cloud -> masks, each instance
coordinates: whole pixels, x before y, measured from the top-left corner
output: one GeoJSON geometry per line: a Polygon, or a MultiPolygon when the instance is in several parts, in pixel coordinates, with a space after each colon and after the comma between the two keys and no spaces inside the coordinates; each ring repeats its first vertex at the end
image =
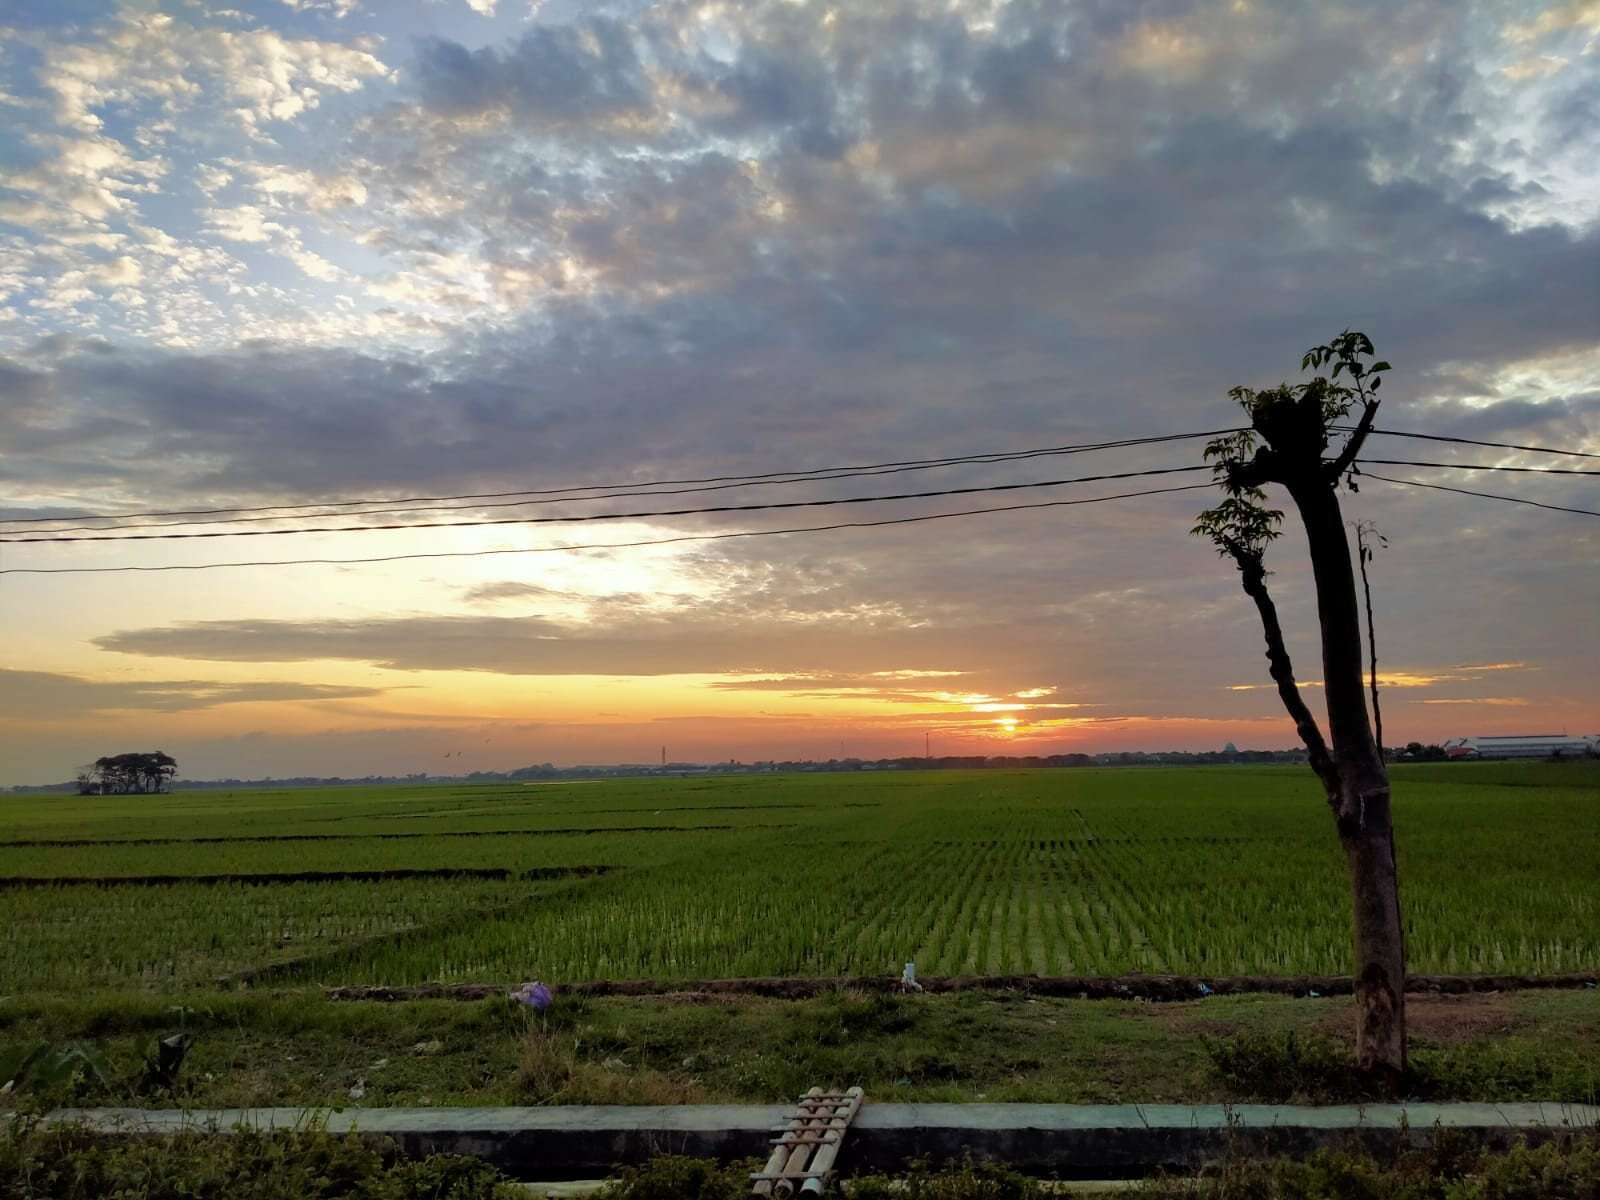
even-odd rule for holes
{"type": "Polygon", "coordinates": [[[373,79],[387,76],[390,69],[363,46],[283,35],[269,28],[237,29],[195,26],[161,13],[126,13],[101,30],[98,41],[54,45],[47,51],[42,83],[55,97],[58,117],[64,125],[92,132],[105,127],[98,110],[147,98],[157,99],[168,113],[184,111],[214,87],[239,123],[252,131],[265,124],[290,119],[318,105],[325,92],[354,92],[373,79]]]}
{"type": "Polygon", "coordinates": [[[372,697],[382,694],[382,689],[288,682],[140,681],[107,681],[55,673],[0,669],[0,715],[19,721],[63,720],[110,711],[185,712],[243,703],[293,703],[372,697]]]}
{"type": "Polygon", "coordinates": [[[238,662],[283,662],[338,659],[369,662],[391,670],[477,670],[503,674],[635,676],[811,670],[824,661],[846,659],[876,669],[894,669],[909,662],[947,669],[963,654],[932,634],[872,627],[849,632],[811,625],[738,630],[717,619],[698,621],[686,615],[669,621],[621,620],[599,629],[533,617],[425,617],[370,621],[217,621],[120,631],[95,640],[103,650],[147,656],[238,662]]]}
{"type": "MultiPolygon", "coordinates": [[[[1381,39],[1342,5],[947,5],[895,0],[854,6],[660,4],[612,17],[550,14],[517,37],[431,38],[400,9],[383,11],[381,46],[320,15],[273,13],[251,28],[135,16],[41,36],[34,108],[17,108],[0,293],[0,440],[9,509],[185,508],[752,473],[1211,427],[1234,419],[1225,389],[1292,376],[1303,346],[1353,324],[1394,363],[1382,424],[1495,440],[1600,449],[1595,128],[1581,6],[1562,6],[1524,41],[1464,6],[1418,0],[1391,9],[1381,39]],[[1546,54],[1570,61],[1562,71],[1518,68],[1546,54]]],[[[218,599],[204,622],[108,635],[125,652],[325,656],[423,669],[743,672],[727,689],[933,694],[936,682],[856,682],[899,667],[961,671],[960,686],[1007,704],[1050,682],[1064,702],[1266,719],[1276,702],[1259,681],[1259,632],[1232,575],[1185,535],[1195,503],[1188,497],[671,551],[663,598],[577,597],[513,581],[455,586],[460,605],[524,602],[540,615],[518,626],[452,610],[400,620],[239,623],[272,612],[218,599]]],[[[1370,482],[1346,511],[1378,519],[1393,548],[1373,563],[1381,657],[1443,680],[1470,656],[1538,666],[1535,696],[1584,694],[1572,640],[1598,605],[1589,523],[1370,482]]],[[[741,501],[889,490],[889,479],[974,487],[1072,472],[1044,462],[722,493],[741,501]]],[[[1304,673],[1318,674],[1311,592],[1292,536],[1273,549],[1274,584],[1304,673]]],[[[636,523],[638,536],[774,527],[775,519],[745,513],[636,523]]],[[[1533,477],[1500,490],[1587,507],[1575,481],[1533,477]]],[[[1184,465],[1192,445],[1117,453],[1117,469],[1184,465]]],[[[1518,455],[1438,450],[1419,457],[1530,461],[1518,455]]],[[[465,548],[466,537],[438,531],[429,546],[465,548]]],[[[345,539],[352,557],[384,537],[345,539]]],[[[911,503],[849,512],[931,511],[911,503]]]]}
{"type": "Polygon", "coordinates": [[[242,205],[232,208],[222,208],[210,210],[208,218],[211,227],[222,237],[230,241],[252,243],[264,243],[272,240],[273,236],[286,232],[283,226],[270,221],[263,209],[252,205],[242,205]]]}
{"type": "Polygon", "coordinates": [[[1533,703],[1530,699],[1522,697],[1471,697],[1469,698],[1445,698],[1425,699],[1420,702],[1426,705],[1464,705],[1506,707],[1528,707],[1533,703]]]}
{"type": "Polygon", "coordinates": [[[568,26],[538,25],[505,50],[490,46],[474,51],[452,41],[435,38],[420,43],[412,70],[424,105],[431,111],[450,118],[477,118],[490,114],[549,122],[572,121],[641,111],[647,103],[649,88],[630,31],[617,20],[597,16],[568,26]]]}
{"type": "Polygon", "coordinates": [[[570,593],[520,581],[501,581],[474,586],[464,591],[461,596],[465,602],[474,604],[523,599],[566,599],[572,597],[570,593]]]}

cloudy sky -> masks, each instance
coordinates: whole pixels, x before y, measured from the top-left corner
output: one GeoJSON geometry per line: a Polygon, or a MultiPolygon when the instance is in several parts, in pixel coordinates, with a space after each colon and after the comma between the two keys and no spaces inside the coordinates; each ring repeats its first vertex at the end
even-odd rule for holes
{"type": "MultiPolygon", "coordinates": [[[[777,472],[1215,429],[1235,422],[1226,389],[1293,378],[1303,349],[1353,325],[1392,362],[1382,426],[1600,452],[1600,4],[937,1],[596,3],[555,0],[16,1],[0,18],[0,513],[17,519],[491,492],[777,472]]],[[[1266,682],[1256,619],[1229,566],[1186,533],[1205,492],[864,529],[603,550],[553,548],[891,517],[1193,482],[1181,477],[816,510],[252,537],[1,546],[0,569],[102,567],[511,550],[537,552],[199,571],[0,575],[0,783],[57,780],[95,754],[161,745],[194,777],[499,769],[535,762],[788,757],[946,753],[1291,745],[1293,734],[1266,682]]],[[[1346,506],[1388,537],[1373,566],[1389,741],[1491,732],[1600,731],[1600,529],[1593,519],[1371,481],[1346,506]]],[[[1071,456],[673,497],[432,513],[414,520],[620,512],[1027,482],[1197,463],[1193,441],[1071,456]]],[[[1302,678],[1319,674],[1302,539],[1292,529],[1270,556],[1302,678]]],[[[1392,474],[1600,509],[1592,480],[1390,467],[1392,474]]],[[[1553,462],[1521,453],[1374,438],[1373,456],[1508,465],[1553,462]]],[[[273,521],[183,531],[289,528],[273,521]]]]}

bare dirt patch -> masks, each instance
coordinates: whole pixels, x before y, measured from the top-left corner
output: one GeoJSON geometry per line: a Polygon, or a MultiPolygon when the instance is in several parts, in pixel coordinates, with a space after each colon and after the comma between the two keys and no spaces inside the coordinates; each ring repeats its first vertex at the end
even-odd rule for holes
{"type": "MultiPolygon", "coordinates": [[[[1527,1022],[1517,1014],[1509,997],[1502,994],[1464,994],[1460,995],[1408,995],[1406,1003],[1407,1036],[1414,1043],[1441,1046],[1453,1046],[1506,1034],[1527,1022]]],[[[1348,1010],[1328,1014],[1315,1023],[1315,1032],[1345,1041],[1352,1040],[1352,1021],[1348,1010]]]]}

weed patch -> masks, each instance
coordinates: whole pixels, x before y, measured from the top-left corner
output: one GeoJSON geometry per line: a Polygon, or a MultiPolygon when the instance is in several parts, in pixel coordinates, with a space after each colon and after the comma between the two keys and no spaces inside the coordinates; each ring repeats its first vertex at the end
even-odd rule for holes
{"type": "Polygon", "coordinates": [[[138,1197],[142,1200],[192,1200],[207,1196],[236,1200],[525,1200],[526,1193],[484,1162],[470,1157],[437,1155],[414,1161],[396,1160],[389,1147],[312,1130],[277,1135],[243,1130],[225,1136],[196,1134],[111,1140],[95,1138],[74,1129],[44,1129],[23,1123],[0,1133],[0,1200],[104,1200],[108,1197],[138,1197]]]}
{"type": "MultiPolygon", "coordinates": [[[[1581,1059],[1552,1055],[1535,1041],[1512,1040],[1413,1050],[1402,1088],[1403,1097],[1420,1100],[1549,1101],[1589,1104],[1600,1092],[1600,1067],[1581,1059]]],[[[1270,1102],[1331,1103],[1391,1099],[1356,1069],[1347,1043],[1321,1034],[1285,1031],[1243,1033],[1203,1040],[1214,1073],[1234,1098],[1270,1102]]]]}
{"type": "Polygon", "coordinates": [[[1533,1147],[1522,1144],[1504,1152],[1468,1150],[1447,1138],[1437,1139],[1433,1145],[1383,1160],[1365,1154],[1319,1151],[1303,1159],[1231,1159],[1196,1177],[1155,1180],[1142,1186],[1133,1194],[1158,1200],[1592,1200],[1600,1195],[1600,1139],[1589,1133],[1533,1147]]]}

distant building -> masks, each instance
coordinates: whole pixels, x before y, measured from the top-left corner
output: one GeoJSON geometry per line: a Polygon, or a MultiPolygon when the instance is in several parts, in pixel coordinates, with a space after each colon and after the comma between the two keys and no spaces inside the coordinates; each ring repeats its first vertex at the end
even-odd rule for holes
{"type": "Polygon", "coordinates": [[[1237,748],[1233,742],[1226,742],[1222,752],[1230,755],[1239,753],[1238,752],[1237,748]]]}
{"type": "Polygon", "coordinates": [[[1600,736],[1582,736],[1562,734],[1543,734],[1539,735],[1497,735],[1457,738],[1442,743],[1446,756],[1453,759],[1464,758],[1499,759],[1564,757],[1571,758],[1600,755],[1600,736]]]}

